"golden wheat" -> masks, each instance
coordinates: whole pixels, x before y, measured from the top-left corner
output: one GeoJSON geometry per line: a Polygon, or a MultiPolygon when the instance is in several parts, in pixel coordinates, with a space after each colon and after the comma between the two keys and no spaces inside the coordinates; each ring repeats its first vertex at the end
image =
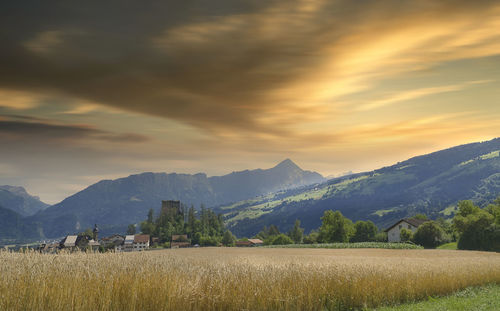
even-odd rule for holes
{"type": "Polygon", "coordinates": [[[143,252],[139,253],[63,253],[56,255],[49,254],[0,252],[0,310],[326,310],[337,310],[368,307],[417,300],[432,295],[443,295],[468,286],[490,283],[500,283],[500,254],[494,253],[436,250],[319,249],[199,248],[143,252]]]}

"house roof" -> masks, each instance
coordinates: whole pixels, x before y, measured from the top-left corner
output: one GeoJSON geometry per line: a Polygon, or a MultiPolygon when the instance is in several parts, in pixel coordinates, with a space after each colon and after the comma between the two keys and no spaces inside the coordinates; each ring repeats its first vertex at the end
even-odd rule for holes
{"type": "Polygon", "coordinates": [[[259,239],[248,239],[248,241],[254,244],[263,244],[263,241],[259,239]]]}
{"type": "Polygon", "coordinates": [[[402,222],[405,222],[415,227],[418,227],[429,220],[418,219],[412,218],[406,218],[398,221],[394,224],[388,228],[383,231],[386,232],[388,231],[402,222]]]}
{"type": "Polygon", "coordinates": [[[108,237],[104,237],[100,240],[108,241],[110,240],[119,238],[120,239],[124,239],[124,236],[118,234],[114,234],[108,237]]]}
{"type": "Polygon", "coordinates": [[[135,243],[145,243],[149,242],[150,236],[145,234],[140,234],[142,235],[135,235],[134,242],[135,243]]]}
{"type": "Polygon", "coordinates": [[[135,239],[134,235],[126,235],[124,243],[127,244],[131,244],[133,243],[135,239]]]}
{"type": "Polygon", "coordinates": [[[63,245],[66,247],[71,247],[76,245],[77,237],[79,236],[75,235],[68,235],[65,239],[63,245]]]}

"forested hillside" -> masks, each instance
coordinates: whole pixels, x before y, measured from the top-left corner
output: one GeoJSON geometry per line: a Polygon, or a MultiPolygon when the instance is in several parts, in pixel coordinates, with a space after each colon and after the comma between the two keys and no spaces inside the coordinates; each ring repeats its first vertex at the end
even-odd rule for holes
{"type": "Polygon", "coordinates": [[[433,218],[441,216],[448,217],[452,215],[454,205],[461,200],[470,199],[482,206],[494,200],[500,193],[500,138],[485,142],[468,144],[412,158],[394,165],[369,172],[333,179],[323,184],[280,192],[224,206],[217,207],[216,211],[224,214],[229,228],[239,236],[253,236],[265,225],[275,224],[287,231],[298,218],[307,231],[318,227],[320,217],[326,209],[339,210],[347,217],[353,220],[371,220],[381,227],[385,227],[398,219],[420,213],[426,214],[433,218]]]}

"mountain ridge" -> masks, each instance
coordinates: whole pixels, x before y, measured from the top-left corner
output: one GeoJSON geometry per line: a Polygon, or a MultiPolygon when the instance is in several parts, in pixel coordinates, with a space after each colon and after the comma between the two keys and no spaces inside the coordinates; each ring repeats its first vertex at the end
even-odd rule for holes
{"type": "Polygon", "coordinates": [[[50,205],[41,201],[39,197],[30,195],[24,187],[18,186],[4,185],[0,185],[0,205],[17,213],[23,216],[29,216],[33,215],[42,210],[48,207],[50,205]]]}
{"type": "Polygon", "coordinates": [[[480,205],[484,205],[494,200],[500,193],[500,138],[488,141],[457,146],[414,157],[404,161],[372,171],[354,174],[329,180],[318,186],[311,186],[235,203],[227,206],[215,207],[216,211],[224,214],[229,227],[238,236],[252,236],[265,225],[275,224],[285,231],[291,227],[296,219],[300,219],[307,231],[319,227],[321,214],[328,209],[339,210],[345,215],[353,220],[372,220],[381,228],[399,219],[418,213],[425,213],[432,217],[447,216],[444,211],[464,199],[471,199],[480,205]]]}
{"type": "Polygon", "coordinates": [[[35,215],[29,220],[38,221],[42,224],[44,235],[48,237],[54,237],[78,231],[98,223],[106,226],[122,228],[128,224],[142,221],[150,208],[159,211],[161,200],[179,200],[188,206],[193,205],[197,207],[203,204],[210,207],[253,197],[278,190],[322,182],[325,180],[320,174],[303,170],[290,160],[286,160],[269,169],[261,169],[240,171],[221,176],[207,177],[205,173],[190,174],[146,172],[112,180],[103,180],[91,185],[58,203],[35,215]]]}

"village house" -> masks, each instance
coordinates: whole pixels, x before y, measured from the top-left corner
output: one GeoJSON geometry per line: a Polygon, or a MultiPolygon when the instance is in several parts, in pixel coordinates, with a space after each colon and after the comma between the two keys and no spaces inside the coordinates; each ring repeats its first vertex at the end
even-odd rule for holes
{"type": "Polygon", "coordinates": [[[78,237],[77,235],[67,235],[60,243],[60,248],[63,249],[75,250],[77,246],[76,245],[76,244],[78,237]]]}
{"type": "Polygon", "coordinates": [[[245,241],[237,241],[235,242],[235,246],[240,247],[248,247],[261,246],[263,245],[263,241],[259,239],[249,239],[245,241]]]}
{"type": "Polygon", "coordinates": [[[150,236],[145,234],[137,234],[139,235],[135,235],[133,244],[134,246],[134,250],[137,251],[141,251],[149,248],[150,244],[150,236]]]}
{"type": "Polygon", "coordinates": [[[187,235],[183,234],[185,235],[172,235],[170,247],[173,248],[191,247],[191,243],[188,239],[187,235]]]}
{"type": "Polygon", "coordinates": [[[65,249],[73,251],[78,250],[85,250],[89,249],[94,251],[98,250],[100,246],[99,242],[93,239],[89,239],[87,236],[83,235],[67,235],[59,244],[59,248],[61,249],[65,249]]]}
{"type": "Polygon", "coordinates": [[[383,231],[387,232],[388,240],[388,242],[401,242],[400,232],[402,228],[411,230],[414,234],[417,231],[418,227],[428,220],[419,219],[411,218],[406,218],[400,220],[385,230],[383,231]]]}
{"type": "Polygon", "coordinates": [[[115,250],[119,252],[128,252],[133,251],[133,249],[134,235],[126,235],[124,240],[122,244],[120,244],[116,245],[115,250]]]}
{"type": "Polygon", "coordinates": [[[143,234],[139,234],[137,235],[126,235],[122,244],[116,245],[115,250],[119,252],[124,252],[141,251],[149,248],[150,244],[150,236],[148,235],[143,234]]]}
{"type": "Polygon", "coordinates": [[[105,249],[114,248],[119,245],[123,244],[124,240],[125,240],[125,236],[117,234],[115,234],[113,235],[108,237],[102,238],[100,242],[101,244],[105,249]]]}

